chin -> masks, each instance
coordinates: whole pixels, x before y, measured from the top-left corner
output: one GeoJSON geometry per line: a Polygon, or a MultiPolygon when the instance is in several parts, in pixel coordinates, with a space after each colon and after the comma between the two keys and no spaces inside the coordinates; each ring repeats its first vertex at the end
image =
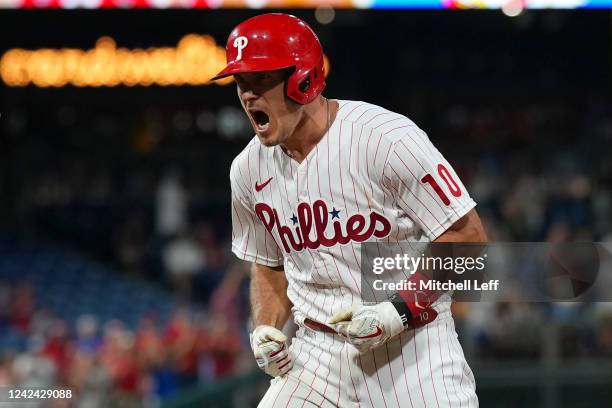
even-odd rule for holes
{"type": "Polygon", "coordinates": [[[264,136],[258,133],[257,134],[258,138],[263,145],[268,147],[272,147],[278,145],[279,143],[278,137],[275,136],[277,135],[266,135],[264,136]]]}

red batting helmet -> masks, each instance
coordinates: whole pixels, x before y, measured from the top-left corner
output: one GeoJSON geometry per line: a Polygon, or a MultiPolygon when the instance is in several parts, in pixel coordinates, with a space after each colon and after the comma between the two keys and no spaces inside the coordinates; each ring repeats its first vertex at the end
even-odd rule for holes
{"type": "Polygon", "coordinates": [[[228,39],[226,47],[227,66],[212,79],[213,80],[240,73],[274,70],[295,67],[287,82],[287,96],[300,104],[306,104],[312,101],[321,93],[325,86],[323,51],[320,43],[317,37],[310,27],[303,21],[294,16],[280,13],[271,13],[257,16],[246,20],[237,26],[231,33],[228,39]]]}

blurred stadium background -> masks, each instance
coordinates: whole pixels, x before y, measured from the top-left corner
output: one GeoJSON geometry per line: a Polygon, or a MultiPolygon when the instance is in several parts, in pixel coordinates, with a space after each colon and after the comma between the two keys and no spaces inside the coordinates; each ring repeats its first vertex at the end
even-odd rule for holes
{"type": "MultiPolygon", "coordinates": [[[[258,10],[4,10],[0,13],[0,384],[70,386],[79,395],[69,404],[52,407],[251,407],[267,386],[267,378],[256,370],[248,343],[248,269],[230,254],[229,164],[253,135],[237,101],[232,84],[207,84],[208,79],[224,62],[222,48],[231,27],[258,10]]],[[[491,4],[504,10],[476,11],[305,9],[291,11],[311,24],[323,42],[330,66],[327,97],[365,100],[405,114],[421,126],[458,171],[477,203],[491,239],[501,241],[612,241],[612,15],[609,10],[531,10],[527,2],[491,4]]],[[[604,303],[508,304],[456,304],[454,309],[461,339],[476,378],[482,407],[610,407],[612,399],[612,305],[604,303]]],[[[166,7],[166,2],[1,2],[3,7],[166,7]]],[[[192,3],[189,7],[243,7],[242,3],[192,3]]],[[[460,9],[466,2],[433,5],[460,9]]],[[[604,5],[566,2],[559,7],[604,5]]]]}

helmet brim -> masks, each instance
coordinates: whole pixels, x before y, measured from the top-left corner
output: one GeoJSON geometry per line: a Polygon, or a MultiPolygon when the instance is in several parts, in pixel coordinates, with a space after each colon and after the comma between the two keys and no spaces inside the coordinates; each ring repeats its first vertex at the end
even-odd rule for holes
{"type": "Polygon", "coordinates": [[[267,71],[271,71],[293,67],[296,65],[294,63],[279,64],[278,59],[262,58],[250,58],[250,61],[233,61],[228,63],[226,67],[210,80],[213,81],[237,74],[242,73],[267,71]]]}

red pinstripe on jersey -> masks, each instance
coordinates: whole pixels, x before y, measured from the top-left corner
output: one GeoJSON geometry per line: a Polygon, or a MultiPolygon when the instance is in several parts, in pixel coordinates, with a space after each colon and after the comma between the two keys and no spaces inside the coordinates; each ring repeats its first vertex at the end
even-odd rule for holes
{"type": "MultiPolygon", "coordinates": [[[[432,366],[431,349],[429,333],[429,327],[425,325],[425,330],[427,334],[427,349],[428,353],[429,363],[430,376],[433,377],[433,370],[432,366]]],[[[435,382],[431,382],[432,387],[433,389],[436,402],[436,404],[439,408],[440,405],[438,399],[435,382]]]]}

